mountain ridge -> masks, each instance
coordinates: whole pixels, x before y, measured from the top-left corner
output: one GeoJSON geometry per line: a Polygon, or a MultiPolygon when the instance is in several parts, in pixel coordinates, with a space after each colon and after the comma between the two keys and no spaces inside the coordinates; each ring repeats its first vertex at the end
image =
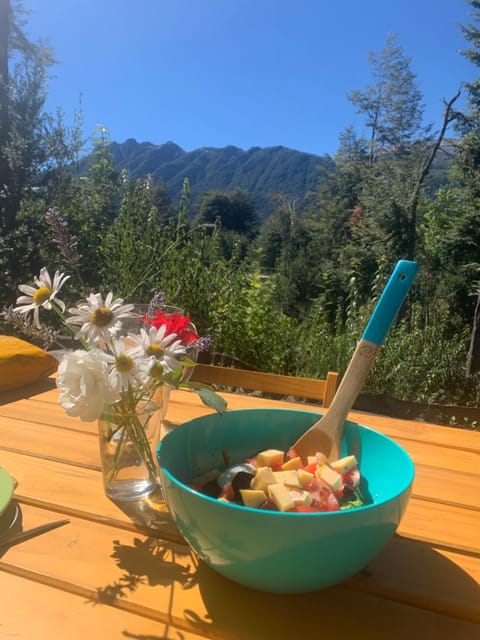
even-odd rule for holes
{"type": "Polygon", "coordinates": [[[214,190],[227,191],[239,188],[249,191],[262,218],[267,217],[273,208],[272,195],[276,193],[296,201],[300,208],[308,193],[316,189],[319,178],[319,167],[333,168],[333,161],[329,155],[319,156],[281,146],[265,147],[251,147],[247,151],[230,144],[224,147],[201,147],[188,152],[171,140],[158,145],[147,141],[138,143],[133,137],[122,143],[113,142],[108,146],[117,168],[127,170],[130,176],[136,179],[151,175],[154,181],[163,181],[173,202],[179,198],[184,180],[188,178],[191,191],[192,205],[196,204],[203,193],[214,190]]]}

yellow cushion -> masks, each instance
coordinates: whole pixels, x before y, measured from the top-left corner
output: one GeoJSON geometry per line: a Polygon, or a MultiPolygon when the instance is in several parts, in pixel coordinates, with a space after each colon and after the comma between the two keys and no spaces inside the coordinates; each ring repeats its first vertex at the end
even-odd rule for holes
{"type": "Polygon", "coordinates": [[[56,359],[50,354],[44,350],[26,341],[10,336],[0,335],[0,391],[12,389],[24,386],[48,376],[57,369],[58,363],[56,359]]]}

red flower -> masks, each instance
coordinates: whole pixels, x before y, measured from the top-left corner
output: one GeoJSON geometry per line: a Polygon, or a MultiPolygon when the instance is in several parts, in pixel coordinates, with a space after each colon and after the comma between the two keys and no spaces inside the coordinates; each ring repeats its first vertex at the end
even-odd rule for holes
{"type": "Polygon", "coordinates": [[[166,331],[165,335],[175,333],[184,346],[188,345],[199,340],[199,337],[192,327],[189,317],[176,312],[172,314],[166,314],[162,311],[158,310],[153,317],[149,319],[145,316],[141,319],[149,326],[153,326],[158,329],[163,325],[166,325],[166,331]]]}

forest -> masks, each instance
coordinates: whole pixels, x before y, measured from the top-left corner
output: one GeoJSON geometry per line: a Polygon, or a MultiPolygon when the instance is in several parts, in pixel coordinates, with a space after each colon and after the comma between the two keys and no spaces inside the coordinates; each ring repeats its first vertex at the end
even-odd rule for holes
{"type": "MultiPolygon", "coordinates": [[[[54,61],[53,52],[25,36],[26,15],[22,3],[0,0],[0,261],[3,285],[0,292],[0,333],[16,334],[51,349],[57,337],[55,328],[41,331],[14,311],[19,283],[31,283],[42,267],[72,275],[64,290],[72,302],[88,291],[111,292],[129,302],[146,303],[158,292],[164,292],[168,303],[185,309],[201,333],[211,337],[213,350],[265,371],[320,378],[329,370],[344,372],[372,309],[398,259],[416,260],[420,265],[419,275],[367,381],[366,391],[409,401],[478,407],[480,395],[480,78],[468,84],[458,78],[458,93],[445,97],[438,130],[423,124],[424,100],[409,57],[392,34],[382,50],[369,54],[370,84],[350,92],[349,98],[363,120],[368,136],[360,136],[349,126],[339,136],[338,152],[318,168],[318,182],[301,203],[279,191],[271,194],[271,215],[261,218],[247,189],[210,190],[193,203],[188,174],[176,199],[167,194],[166,185],[148,175],[135,179],[115,165],[107,126],[99,128],[89,136],[92,141],[85,170],[85,141],[80,112],[69,126],[62,111],[47,113],[45,107],[49,74],[54,61]],[[440,181],[433,169],[440,164],[448,168],[440,181]],[[457,107],[462,95],[466,108],[457,107]]],[[[472,24],[461,26],[466,48],[458,54],[480,67],[480,0],[471,0],[472,24]]],[[[478,428],[478,419],[461,426],[478,428]]]]}

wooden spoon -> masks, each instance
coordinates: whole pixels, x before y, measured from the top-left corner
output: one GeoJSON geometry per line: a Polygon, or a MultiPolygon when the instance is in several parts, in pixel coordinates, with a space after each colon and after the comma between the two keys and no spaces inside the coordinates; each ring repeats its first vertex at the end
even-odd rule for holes
{"type": "Polygon", "coordinates": [[[378,354],[385,337],[411,286],[418,270],[419,266],[416,262],[401,260],[397,264],[373,312],[365,330],[356,348],[330,407],[325,415],[319,420],[296,441],[293,447],[301,458],[305,460],[308,455],[313,455],[317,452],[322,452],[332,460],[339,458],[344,422],[356,399],[378,354]]]}

